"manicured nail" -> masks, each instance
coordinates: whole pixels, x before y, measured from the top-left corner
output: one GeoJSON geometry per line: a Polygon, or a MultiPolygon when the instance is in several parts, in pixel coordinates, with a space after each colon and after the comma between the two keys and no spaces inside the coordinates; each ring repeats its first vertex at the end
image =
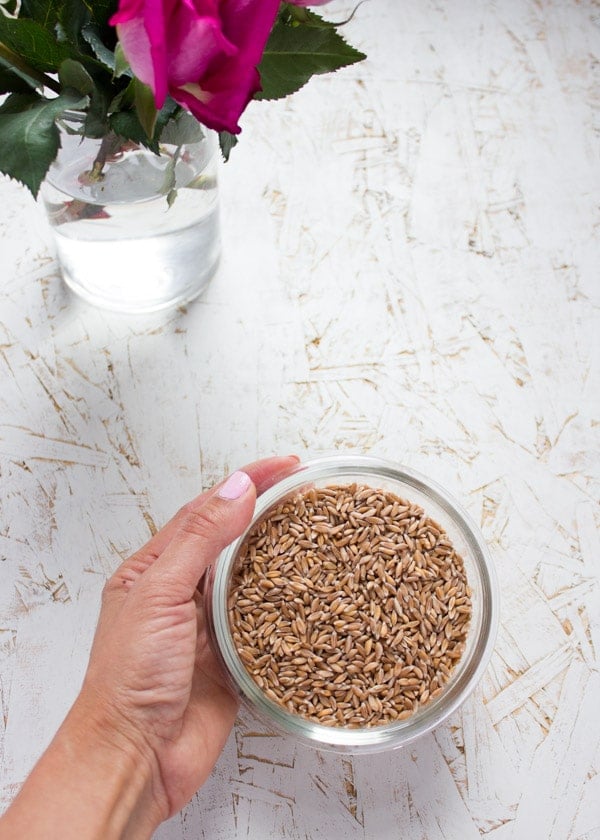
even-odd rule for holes
{"type": "Polygon", "coordinates": [[[225,482],[220,488],[216,494],[221,498],[227,500],[235,500],[241,497],[249,488],[252,482],[249,476],[244,471],[236,471],[229,476],[225,482]]]}

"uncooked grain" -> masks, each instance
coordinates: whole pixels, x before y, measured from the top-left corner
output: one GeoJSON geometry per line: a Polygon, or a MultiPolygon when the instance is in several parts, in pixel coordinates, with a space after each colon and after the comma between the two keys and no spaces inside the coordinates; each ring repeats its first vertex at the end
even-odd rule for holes
{"type": "Polygon", "coordinates": [[[472,611],[471,596],[463,561],[442,528],[427,516],[422,508],[385,490],[354,484],[310,489],[278,504],[257,524],[243,544],[232,577],[228,603],[229,620],[234,643],[246,671],[266,696],[291,712],[328,726],[369,727],[406,719],[440,694],[462,656],[472,611]]]}

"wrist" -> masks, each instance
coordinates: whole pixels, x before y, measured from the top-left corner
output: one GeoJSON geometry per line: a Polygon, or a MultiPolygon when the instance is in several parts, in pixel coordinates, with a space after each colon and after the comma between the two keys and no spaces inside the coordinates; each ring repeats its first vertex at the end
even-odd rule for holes
{"type": "Polygon", "coordinates": [[[121,730],[103,709],[82,692],[50,745],[38,763],[0,824],[0,839],[25,836],[34,840],[58,837],[64,840],[145,840],[168,815],[168,807],[162,791],[158,764],[152,753],[121,730]]]}
{"type": "Polygon", "coordinates": [[[84,687],[57,735],[64,751],[73,755],[78,767],[83,762],[93,773],[95,778],[101,779],[112,821],[121,833],[106,833],[107,837],[143,838],[150,835],[159,824],[169,816],[167,803],[163,792],[158,761],[145,740],[137,735],[119,716],[106,709],[102,702],[89,696],[84,687]],[[126,828],[129,823],[137,825],[136,831],[126,828]]]}

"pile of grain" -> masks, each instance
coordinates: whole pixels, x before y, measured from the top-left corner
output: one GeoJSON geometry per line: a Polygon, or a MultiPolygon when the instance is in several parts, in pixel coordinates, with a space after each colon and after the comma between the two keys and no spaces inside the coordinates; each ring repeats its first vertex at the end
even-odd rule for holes
{"type": "Polygon", "coordinates": [[[463,652],[471,611],[471,594],[462,560],[443,531],[420,507],[383,490],[354,484],[309,490],[277,505],[252,531],[241,550],[232,580],[228,603],[229,619],[235,645],[248,674],[270,699],[285,706],[291,712],[326,725],[352,727],[374,726],[406,718],[439,694],[463,652]]]}

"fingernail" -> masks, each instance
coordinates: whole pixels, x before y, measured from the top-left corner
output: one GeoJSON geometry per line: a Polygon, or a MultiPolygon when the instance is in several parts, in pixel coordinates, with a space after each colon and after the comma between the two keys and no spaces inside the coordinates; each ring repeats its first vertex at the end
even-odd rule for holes
{"type": "Polygon", "coordinates": [[[244,471],[236,471],[230,475],[222,486],[218,490],[217,495],[221,498],[227,500],[235,500],[241,497],[249,488],[252,482],[249,476],[244,471]]]}

